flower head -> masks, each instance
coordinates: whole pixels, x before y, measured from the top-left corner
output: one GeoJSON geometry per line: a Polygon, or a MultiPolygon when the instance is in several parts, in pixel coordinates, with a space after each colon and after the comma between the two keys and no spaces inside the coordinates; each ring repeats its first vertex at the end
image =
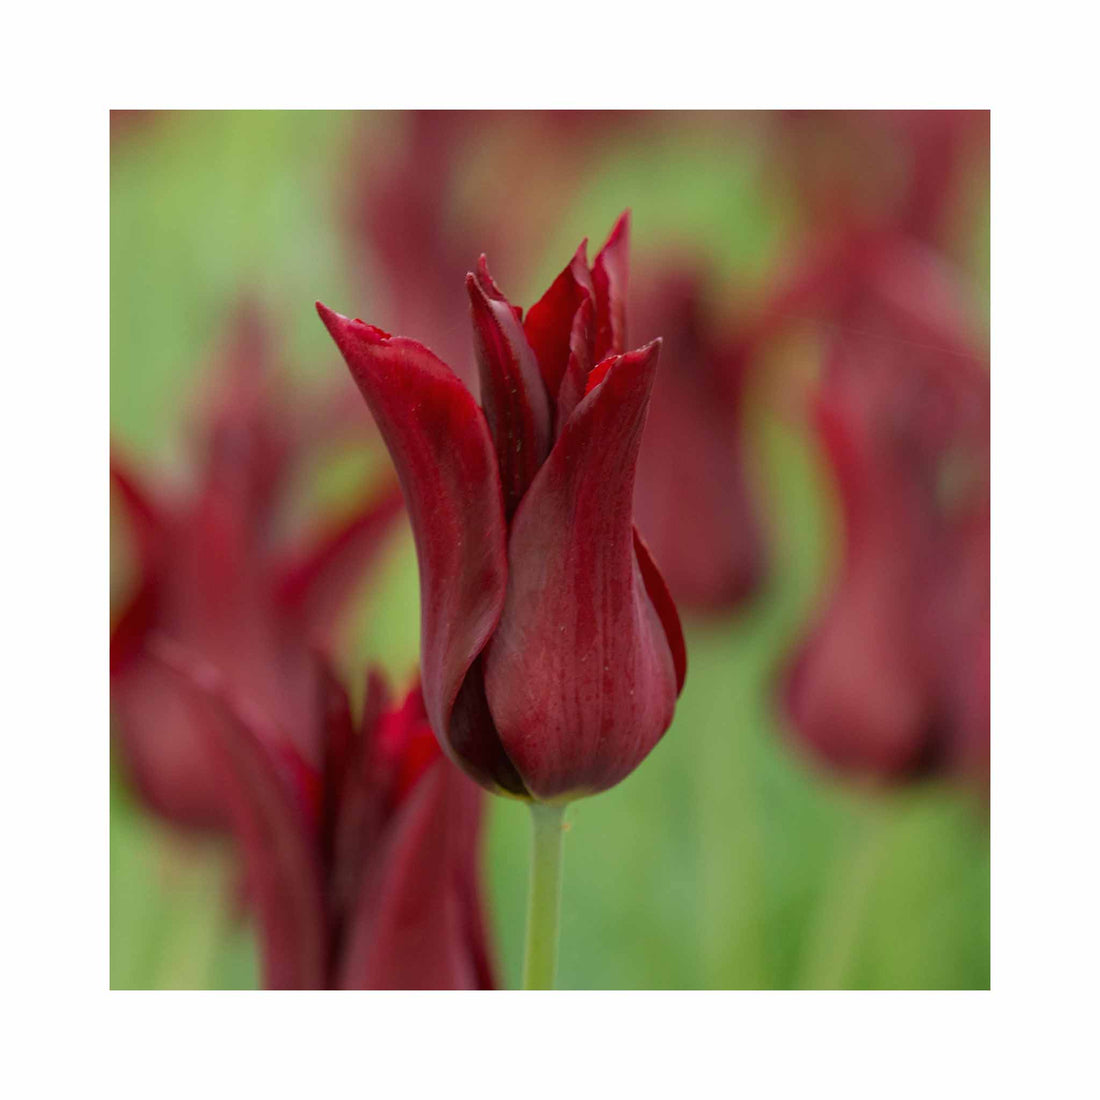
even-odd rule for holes
{"type": "Polygon", "coordinates": [[[896,780],[928,773],[963,773],[980,780],[988,771],[989,719],[989,375],[980,355],[953,307],[960,297],[943,265],[923,248],[894,238],[863,254],[864,265],[841,314],[830,360],[815,402],[816,426],[840,494],[845,550],[836,585],[785,674],[784,700],[796,731],[825,759],[848,772],[896,780]]]}
{"type": "Polygon", "coordinates": [[[200,453],[198,485],[175,496],[146,487],[139,473],[115,453],[111,465],[112,486],[133,534],[138,574],[134,592],[117,614],[111,633],[111,705],[122,764],[148,805],[177,824],[201,828],[225,828],[228,822],[219,769],[210,756],[201,710],[185,704],[178,686],[149,653],[148,640],[158,634],[168,635],[223,671],[236,690],[257,701],[296,737],[304,758],[316,761],[321,736],[312,707],[317,688],[311,647],[327,640],[348,590],[357,582],[402,509],[397,485],[367,498],[335,526],[304,533],[298,546],[275,539],[277,505],[285,496],[290,475],[301,458],[304,440],[288,410],[275,398],[264,346],[264,328],[252,309],[239,312],[214,398],[197,431],[200,453]]]}
{"type": "Polygon", "coordinates": [[[297,740],[263,709],[235,690],[219,671],[167,637],[153,641],[154,657],[201,717],[211,752],[223,773],[223,788],[244,862],[248,900],[257,915],[264,983],[267,988],[448,989],[493,988],[496,983],[480,901],[477,854],[483,792],[443,756],[430,730],[419,689],[414,689],[399,707],[390,706],[382,679],[369,676],[361,723],[355,728],[346,691],[325,661],[317,659],[315,727],[321,731],[319,762],[312,762],[298,750],[297,740]]]}
{"type": "Polygon", "coordinates": [[[422,670],[427,713],[444,749],[488,788],[551,801],[599,791],[618,783],[639,764],[669,727],[686,661],[678,617],[662,577],[633,525],[634,471],[661,344],[625,352],[628,228],[625,214],[590,267],[584,244],[527,316],[509,303],[490,275],[484,257],[467,280],[480,378],[481,406],[447,365],[422,345],[318,306],[319,313],[341,351],[387,443],[401,479],[417,545],[422,589],[422,670]]]}

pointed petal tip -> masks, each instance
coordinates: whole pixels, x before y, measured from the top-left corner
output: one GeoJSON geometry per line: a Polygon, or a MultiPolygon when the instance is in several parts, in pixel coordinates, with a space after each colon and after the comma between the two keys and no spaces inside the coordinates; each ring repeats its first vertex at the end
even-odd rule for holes
{"type": "Polygon", "coordinates": [[[315,308],[320,318],[331,333],[334,327],[339,325],[348,319],[332,310],[318,300],[315,303],[315,308]]]}
{"type": "Polygon", "coordinates": [[[392,339],[392,334],[377,326],[365,322],[357,318],[349,318],[329,308],[318,300],[314,305],[324,325],[338,345],[351,333],[364,342],[372,344],[382,344],[392,339]]]}
{"type": "Polygon", "coordinates": [[[625,365],[628,370],[638,373],[655,371],[663,344],[662,338],[658,337],[644,345],[611,358],[612,363],[625,365]]]}
{"type": "Polygon", "coordinates": [[[627,329],[626,306],[630,244],[629,239],[629,209],[620,216],[607,240],[592,264],[592,278],[597,301],[596,358],[601,359],[610,354],[623,352],[627,346],[627,329]]]}
{"type": "Polygon", "coordinates": [[[585,389],[585,396],[602,384],[610,372],[618,368],[617,372],[624,370],[628,373],[640,374],[654,371],[662,345],[662,338],[656,338],[640,348],[622,354],[608,356],[595,366],[588,377],[585,389]]]}
{"type": "Polygon", "coordinates": [[[605,249],[622,238],[629,235],[631,220],[631,210],[629,207],[624,209],[614,224],[610,233],[603,247],[605,249]]]}
{"type": "Polygon", "coordinates": [[[492,300],[505,301],[505,296],[493,279],[488,266],[486,253],[482,253],[479,257],[477,265],[477,272],[473,277],[485,297],[492,300]]]}
{"type": "Polygon", "coordinates": [[[479,276],[472,272],[468,272],[465,278],[465,283],[468,295],[472,304],[476,303],[477,299],[485,300],[487,296],[479,276]]]}

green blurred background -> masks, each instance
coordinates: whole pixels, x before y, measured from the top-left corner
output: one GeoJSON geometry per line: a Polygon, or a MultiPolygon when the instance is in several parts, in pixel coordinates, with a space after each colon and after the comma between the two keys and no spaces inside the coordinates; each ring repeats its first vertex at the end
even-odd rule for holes
{"type": "MultiPolygon", "coordinates": [[[[730,621],[686,621],[690,672],[673,727],[649,759],[622,785],[569,811],[559,986],[563,988],[983,988],[989,985],[989,809],[979,794],[936,784],[876,791],[824,773],[800,750],[775,713],[773,677],[836,566],[837,505],[807,429],[775,380],[805,373],[798,347],[750,394],[749,429],[754,486],[766,517],[772,565],[764,591],[730,621]]],[[[276,325],[282,363],[301,387],[320,387],[345,368],[313,311],[316,298],[371,321],[370,285],[352,274],[341,236],[340,189],[355,152],[402,123],[392,116],[280,112],[204,112],[119,120],[111,128],[111,424],[113,438],[147,470],[170,479],[186,464],[186,412],[239,294],[259,299],[276,325]]],[[[635,266],[673,246],[705,249],[721,278],[743,287],[760,282],[799,228],[798,209],[761,164],[767,149],[748,120],[743,140],[716,141],[708,122],[691,117],[608,139],[557,199],[555,215],[533,231],[538,253],[524,270],[493,270],[514,301],[532,303],[585,235],[598,243],[623,207],[632,207],[635,266]]],[[[251,930],[233,907],[230,851],[174,833],[142,811],[116,770],[111,787],[111,983],[114,988],[251,988],[258,980],[251,930]]],[[[418,647],[418,591],[411,537],[403,528],[359,603],[345,654],[349,669],[375,660],[402,684],[414,674],[418,647]]],[[[529,839],[527,813],[521,804],[492,798],[485,859],[489,902],[506,985],[519,981],[529,839]]],[[[979,302],[988,296],[988,178],[975,187],[954,259],[968,276],[979,302]]],[[[122,533],[112,535],[112,585],[122,587],[128,568],[122,533]]],[[[317,493],[339,496],[360,473],[358,466],[333,472],[317,493]]]]}

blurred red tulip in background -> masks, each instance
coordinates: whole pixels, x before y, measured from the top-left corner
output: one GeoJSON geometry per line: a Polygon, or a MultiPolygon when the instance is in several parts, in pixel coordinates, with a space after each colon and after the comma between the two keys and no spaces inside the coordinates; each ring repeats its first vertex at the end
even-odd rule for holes
{"type": "Polygon", "coordinates": [[[639,529],[643,532],[677,602],[689,610],[719,615],[733,610],[752,595],[762,581],[765,568],[764,536],[746,470],[743,403],[752,360],[727,323],[719,322],[706,299],[702,273],[674,267],[651,284],[634,313],[645,320],[642,336],[662,339],[663,370],[658,371],[639,457],[635,498],[639,529]]]}
{"type": "Polygon", "coordinates": [[[354,728],[347,694],[325,662],[318,659],[312,724],[321,731],[319,764],[308,761],[287,729],[230,688],[218,671],[165,638],[153,641],[153,654],[167,675],[175,675],[189,705],[197,707],[199,720],[213,723],[209,733],[213,757],[222,769],[224,793],[243,855],[247,897],[258,913],[265,986],[269,988],[448,989],[492,988],[495,984],[479,894],[477,849],[483,792],[442,756],[428,725],[419,689],[414,689],[401,707],[390,710],[381,678],[370,677],[360,729],[354,728]]]}
{"type": "Polygon", "coordinates": [[[828,359],[816,401],[817,426],[841,494],[844,532],[844,558],[837,587],[798,657],[787,683],[786,700],[797,731],[838,767],[896,779],[936,771],[963,772],[980,780],[988,770],[989,492],[989,382],[983,351],[955,306],[961,298],[946,265],[924,246],[901,237],[863,239],[843,253],[844,270],[829,264],[830,286],[844,285],[832,306],[828,359]]]}
{"type": "Polygon", "coordinates": [[[324,643],[346,608],[347,597],[402,510],[396,485],[363,499],[351,515],[322,530],[302,532],[291,541],[278,540],[277,506],[308,446],[314,419],[279,396],[271,366],[267,330],[254,309],[245,306],[238,314],[216,378],[216,395],[201,424],[196,486],[182,493],[146,487],[140,475],[117,454],[112,458],[112,482],[132,533],[138,574],[133,593],[118,614],[111,634],[111,696],[120,762],[150,806],[177,824],[200,828],[225,828],[228,823],[219,767],[211,758],[201,714],[185,704],[178,687],[150,655],[148,638],[163,633],[220,669],[235,689],[266,709],[293,738],[304,758],[317,765],[320,735],[313,706],[318,684],[310,647],[324,643]]]}

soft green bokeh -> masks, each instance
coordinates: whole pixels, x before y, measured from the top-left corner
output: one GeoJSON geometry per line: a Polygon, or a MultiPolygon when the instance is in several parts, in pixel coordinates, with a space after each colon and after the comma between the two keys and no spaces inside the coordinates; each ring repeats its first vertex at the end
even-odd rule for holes
{"type": "MultiPolygon", "coordinates": [[[[989,982],[989,864],[987,808],[968,794],[932,787],[896,793],[861,791],[817,773],[778,725],[771,699],[776,665],[812,608],[829,570],[833,506],[816,457],[798,418],[764,385],[751,404],[750,430],[758,493],[767,503],[773,560],[767,589],[731,623],[687,622],[690,673],[674,726],[644,765],[619,787],[569,810],[559,985],[572,988],[887,987],[987,987],[989,982]]],[[[337,174],[346,160],[353,119],[316,113],[195,113],[170,117],[117,143],[112,155],[111,264],[111,417],[113,437],[140,460],[168,473],[181,467],[185,409],[229,307],[242,290],[259,298],[277,321],[288,367],[306,384],[343,367],[313,312],[313,300],[352,301],[334,213],[337,174]]],[[[643,261],[672,239],[704,246],[723,275],[748,283],[761,276],[787,233],[785,216],[760,185],[751,150],[703,141],[689,128],[661,143],[620,142],[576,189],[524,288],[528,298],[555,273],[583,235],[599,239],[623,206],[633,207],[636,256],[643,261]]],[[[111,792],[111,979],[113,987],[250,987],[258,978],[250,934],[237,916],[231,855],[217,846],[184,841],[144,815],[118,780],[111,792]]],[[[418,597],[415,559],[407,530],[395,537],[371,586],[363,592],[349,639],[349,662],[379,661],[399,683],[412,676],[417,655],[418,597]]],[[[519,981],[529,836],[524,806],[492,799],[486,854],[489,900],[507,985],[519,981]]],[[[980,224],[973,233],[980,278],[988,236],[980,224]]]]}

